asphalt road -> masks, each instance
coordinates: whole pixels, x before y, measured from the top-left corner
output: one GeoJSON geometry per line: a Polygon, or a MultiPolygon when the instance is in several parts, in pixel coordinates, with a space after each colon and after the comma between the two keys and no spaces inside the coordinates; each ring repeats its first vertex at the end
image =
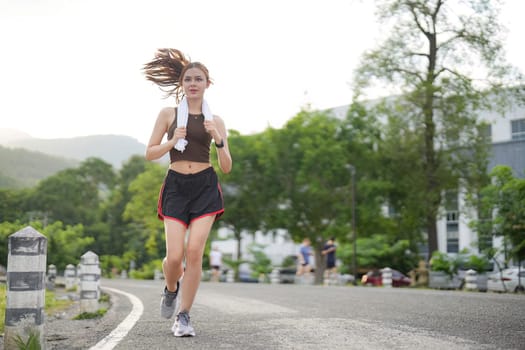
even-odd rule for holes
{"type": "Polygon", "coordinates": [[[100,343],[91,350],[112,349],[257,349],[448,349],[525,349],[525,295],[367,287],[338,287],[202,282],[191,312],[191,319],[197,334],[195,338],[175,338],[170,330],[173,321],[160,318],[159,311],[160,293],[163,285],[161,281],[114,280],[101,280],[101,288],[107,288],[115,296],[114,289],[128,293],[126,297],[119,293],[118,299],[129,299],[119,303],[122,312],[121,319],[128,317],[123,328],[117,330],[105,345],[100,343]],[[130,301],[130,297],[135,299],[135,305],[130,301]]]}

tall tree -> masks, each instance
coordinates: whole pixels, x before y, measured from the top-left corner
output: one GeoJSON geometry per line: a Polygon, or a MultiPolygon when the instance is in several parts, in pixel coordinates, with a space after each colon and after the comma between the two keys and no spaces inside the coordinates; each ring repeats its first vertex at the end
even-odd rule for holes
{"type": "Polygon", "coordinates": [[[487,232],[491,235],[503,236],[504,240],[510,244],[510,257],[515,258],[519,262],[525,260],[525,179],[515,178],[510,167],[506,166],[496,166],[490,174],[492,182],[481,190],[480,205],[483,212],[488,214],[474,222],[474,228],[479,232],[487,232]]]}
{"type": "Polygon", "coordinates": [[[4,222],[0,223],[0,264],[5,266],[7,262],[8,246],[8,236],[20,230],[29,225],[47,237],[47,263],[56,265],[58,270],[63,272],[65,268],[69,263],[75,265],[80,262],[80,258],[88,249],[89,245],[93,242],[94,238],[85,234],[83,225],[79,224],[73,226],[69,225],[65,225],[59,221],[44,225],[41,221],[34,221],[27,223],[17,222],[4,222]]]}
{"type": "Polygon", "coordinates": [[[127,244],[115,244],[115,242],[131,242],[137,234],[133,228],[134,226],[124,219],[123,214],[128,203],[132,199],[132,194],[129,189],[130,184],[135,180],[137,176],[144,172],[146,167],[147,162],[144,157],[136,155],[132,157],[124,163],[118,174],[115,187],[112,191],[108,200],[104,205],[103,212],[102,221],[108,225],[109,229],[108,235],[100,242],[103,247],[104,254],[113,255],[118,255],[122,256],[126,250],[127,244]]]}
{"type": "Polygon", "coordinates": [[[316,283],[321,280],[323,269],[321,251],[325,240],[332,236],[348,235],[350,231],[349,206],[349,175],[345,143],[341,141],[342,126],[340,120],[322,112],[302,111],[288,122],[283,129],[273,132],[271,142],[274,150],[272,159],[265,163],[273,172],[271,179],[276,182],[275,186],[277,203],[272,221],[273,226],[286,229],[294,241],[299,242],[306,237],[311,239],[316,259],[316,283]]]}
{"type": "Polygon", "coordinates": [[[346,118],[343,122],[339,140],[345,147],[346,152],[344,156],[347,162],[353,166],[355,170],[357,215],[356,213],[358,237],[369,236],[376,234],[387,234],[390,238],[401,239],[400,230],[395,230],[393,220],[380,214],[383,206],[387,200],[386,195],[391,187],[391,179],[384,177],[384,155],[379,148],[381,144],[381,133],[382,127],[375,113],[370,113],[363,104],[354,102],[348,110],[346,118]]]}
{"type": "Polygon", "coordinates": [[[41,218],[43,222],[61,221],[65,224],[82,224],[86,226],[92,225],[99,222],[100,206],[112,189],[115,175],[111,165],[99,159],[91,158],[83,162],[79,168],[72,168],[61,171],[41,181],[32,192],[28,200],[27,209],[30,213],[30,221],[35,218],[41,218]]]}
{"type": "Polygon", "coordinates": [[[410,120],[410,126],[416,133],[421,160],[421,171],[418,175],[423,179],[422,187],[411,189],[425,194],[421,206],[424,213],[423,227],[428,235],[429,254],[438,249],[436,222],[444,191],[453,187],[472,155],[461,151],[470,148],[477,137],[476,131],[479,119],[476,113],[480,108],[491,108],[504,105],[503,101],[517,91],[524,78],[505,63],[502,41],[502,29],[497,20],[499,1],[473,0],[469,1],[427,0],[378,0],[378,16],[386,26],[389,19],[395,23],[389,28],[382,31],[389,35],[381,45],[365,54],[355,76],[355,84],[357,97],[366,92],[366,88],[380,86],[400,96],[391,108],[404,113],[410,120]]]}
{"type": "Polygon", "coordinates": [[[128,229],[133,232],[125,244],[127,251],[133,252],[136,259],[136,263],[140,266],[145,262],[164,256],[165,251],[163,222],[159,220],[156,214],[159,191],[164,179],[166,172],[166,167],[152,162],[148,162],[143,173],[139,174],[129,185],[129,190],[131,197],[125,208],[123,215],[124,220],[128,221],[128,229]]]}
{"type": "Polygon", "coordinates": [[[0,222],[22,220],[23,213],[25,210],[27,198],[31,192],[28,190],[2,189],[0,189],[0,222]]]}
{"type": "MultiPolygon", "coordinates": [[[[258,229],[262,228],[265,208],[268,204],[261,198],[265,196],[264,185],[264,173],[260,159],[260,154],[257,150],[257,144],[261,136],[260,134],[243,136],[236,132],[231,131],[228,142],[231,146],[234,165],[231,172],[226,175],[218,172],[225,202],[225,212],[219,223],[223,227],[225,227],[232,231],[237,244],[238,260],[242,260],[241,242],[243,233],[249,233],[254,234],[258,229]]],[[[213,155],[212,159],[217,159],[213,155]]]]}

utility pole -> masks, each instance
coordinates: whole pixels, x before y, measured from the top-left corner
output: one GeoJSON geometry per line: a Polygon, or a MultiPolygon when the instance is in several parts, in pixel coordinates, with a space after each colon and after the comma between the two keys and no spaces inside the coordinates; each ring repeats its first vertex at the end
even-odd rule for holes
{"type": "Polygon", "coordinates": [[[348,163],[348,169],[350,170],[351,178],[351,189],[352,197],[351,195],[352,211],[352,221],[353,243],[353,253],[352,260],[354,280],[352,284],[357,285],[357,246],[356,241],[357,237],[356,228],[356,193],[355,174],[356,170],[354,166],[348,163]]]}

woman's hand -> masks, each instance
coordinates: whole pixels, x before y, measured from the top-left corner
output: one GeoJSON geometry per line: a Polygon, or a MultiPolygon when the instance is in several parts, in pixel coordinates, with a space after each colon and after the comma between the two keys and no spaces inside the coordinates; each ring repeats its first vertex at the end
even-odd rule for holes
{"type": "Polygon", "coordinates": [[[185,139],[186,137],[187,130],[186,127],[178,127],[175,129],[174,136],[175,144],[180,139],[185,139]]]}
{"type": "Polygon", "coordinates": [[[218,130],[217,131],[217,126],[215,120],[213,119],[211,120],[205,120],[204,123],[204,127],[206,131],[206,132],[210,133],[216,143],[220,143],[222,140],[222,138],[218,130]]]}

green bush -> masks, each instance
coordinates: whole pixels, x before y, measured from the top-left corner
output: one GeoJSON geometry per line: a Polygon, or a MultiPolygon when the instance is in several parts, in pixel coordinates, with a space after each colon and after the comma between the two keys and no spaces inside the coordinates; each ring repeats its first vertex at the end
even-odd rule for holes
{"type": "Polygon", "coordinates": [[[490,270],[490,262],[487,257],[484,256],[470,255],[467,262],[466,267],[467,268],[475,270],[479,273],[482,273],[487,271],[490,270]]]}
{"type": "Polygon", "coordinates": [[[457,271],[457,268],[453,262],[452,258],[448,255],[439,251],[435,251],[432,255],[430,262],[430,271],[438,271],[443,272],[452,277],[457,271]]]}
{"type": "Polygon", "coordinates": [[[156,269],[157,270],[162,271],[162,260],[160,259],[156,259],[158,260],[153,260],[141,266],[140,269],[130,271],[130,277],[136,279],[154,279],[154,274],[156,269]]]}
{"type": "Polygon", "coordinates": [[[0,283],[0,333],[4,333],[5,312],[6,308],[6,285],[2,283],[1,285],[0,283]]]}
{"type": "Polygon", "coordinates": [[[473,269],[480,273],[482,273],[490,269],[490,263],[487,257],[471,254],[466,248],[453,257],[445,253],[439,252],[437,251],[433,253],[430,262],[430,267],[431,271],[440,271],[444,272],[450,276],[452,276],[457,273],[459,269],[465,270],[468,269],[473,269]]]}
{"type": "Polygon", "coordinates": [[[94,312],[84,312],[78,315],[73,318],[75,320],[81,320],[98,318],[102,317],[107,311],[107,309],[103,308],[102,308],[94,312]]]}
{"type": "Polygon", "coordinates": [[[42,348],[40,342],[40,333],[36,332],[34,333],[29,334],[28,339],[24,342],[23,338],[19,335],[18,334],[14,340],[18,349],[23,350],[39,350],[42,348]]]}

